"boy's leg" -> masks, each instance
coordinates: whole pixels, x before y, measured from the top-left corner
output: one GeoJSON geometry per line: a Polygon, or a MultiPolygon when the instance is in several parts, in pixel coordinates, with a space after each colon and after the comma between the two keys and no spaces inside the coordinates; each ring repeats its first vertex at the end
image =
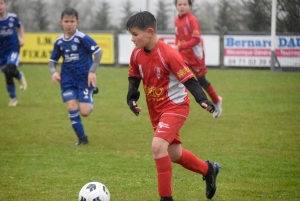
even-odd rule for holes
{"type": "Polygon", "coordinates": [[[216,108],[212,115],[213,115],[214,118],[216,118],[220,116],[222,112],[222,97],[218,96],[212,85],[206,80],[205,76],[208,71],[205,64],[205,60],[203,56],[202,60],[195,57],[189,57],[184,59],[186,63],[195,75],[196,76],[198,81],[202,88],[204,88],[207,93],[211,99],[214,104],[215,104],[215,108],[216,108]]]}
{"type": "Polygon", "coordinates": [[[63,86],[62,93],[63,102],[66,102],[67,105],[69,118],[71,122],[72,126],[73,129],[78,138],[78,142],[74,145],[80,145],[87,144],[88,142],[87,136],[84,130],[84,127],[81,120],[79,108],[78,103],[79,97],[80,99],[80,94],[79,90],[75,87],[68,87],[64,88],[63,86]]]}
{"type": "Polygon", "coordinates": [[[22,90],[26,90],[27,88],[27,82],[25,78],[25,76],[23,72],[19,71],[17,79],[19,80],[20,89],[22,90]]]}
{"type": "Polygon", "coordinates": [[[10,98],[10,101],[8,105],[13,107],[17,105],[18,103],[18,101],[16,93],[15,86],[13,80],[13,76],[11,74],[7,73],[6,69],[2,71],[4,71],[4,72],[6,83],[6,88],[10,98]]]}
{"type": "Polygon", "coordinates": [[[197,78],[199,83],[200,84],[202,88],[204,88],[206,92],[207,92],[211,99],[214,104],[218,103],[219,102],[219,98],[214,88],[211,84],[210,81],[209,83],[205,76],[202,76],[197,78]]]}
{"type": "Polygon", "coordinates": [[[158,180],[158,193],[160,196],[161,197],[171,197],[172,195],[172,164],[169,155],[167,155],[161,158],[154,159],[155,161],[156,168],[158,180]]]}
{"type": "Polygon", "coordinates": [[[194,172],[199,173],[203,175],[206,175],[208,171],[208,164],[204,161],[200,159],[191,152],[190,151],[183,148],[182,149],[182,154],[180,158],[177,160],[172,162],[178,163],[185,168],[194,172]]]}
{"type": "Polygon", "coordinates": [[[174,142],[181,143],[178,133],[180,129],[184,123],[186,119],[181,117],[177,116],[162,115],[159,122],[155,127],[155,132],[154,137],[152,143],[152,151],[155,162],[157,172],[158,180],[158,192],[160,196],[163,201],[168,200],[172,201],[172,164],[170,156],[168,152],[168,148],[170,144],[174,142]]]}
{"type": "Polygon", "coordinates": [[[18,70],[16,65],[14,64],[7,64],[6,69],[7,74],[11,77],[16,78],[19,82],[21,91],[22,90],[26,90],[27,88],[27,84],[24,73],[23,73],[18,70]]]}
{"type": "Polygon", "coordinates": [[[78,89],[78,98],[79,104],[80,114],[85,117],[89,116],[92,112],[93,108],[93,101],[94,87],[91,87],[87,88],[82,88],[78,89]]]}
{"type": "Polygon", "coordinates": [[[204,77],[206,76],[202,76],[197,78],[199,83],[200,84],[202,88],[204,88],[206,92],[207,92],[215,106],[215,110],[213,114],[213,117],[216,118],[220,116],[222,112],[222,97],[218,96],[214,88],[210,82],[204,77]]]}
{"type": "Polygon", "coordinates": [[[72,127],[79,140],[78,141],[75,145],[80,145],[87,144],[88,142],[87,138],[81,119],[79,110],[77,104],[77,100],[75,99],[71,99],[66,102],[68,107],[68,113],[70,121],[71,121],[72,127]]]}
{"type": "Polygon", "coordinates": [[[206,180],[206,198],[211,199],[214,195],[216,191],[217,187],[216,186],[216,182],[217,174],[219,173],[220,165],[216,162],[203,161],[195,156],[193,153],[188,150],[182,148],[182,154],[180,158],[174,162],[179,164],[185,168],[194,172],[199,173],[203,175],[204,180],[206,180]]]}
{"type": "Polygon", "coordinates": [[[16,98],[17,98],[16,93],[15,86],[13,80],[13,76],[10,74],[6,72],[4,72],[6,81],[6,87],[9,94],[9,96],[11,99],[16,98]]]}

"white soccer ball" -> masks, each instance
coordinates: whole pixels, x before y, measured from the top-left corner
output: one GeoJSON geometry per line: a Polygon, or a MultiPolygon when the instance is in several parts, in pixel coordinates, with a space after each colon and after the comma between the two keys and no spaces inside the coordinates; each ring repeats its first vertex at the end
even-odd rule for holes
{"type": "Polygon", "coordinates": [[[110,201],[110,194],[108,188],[103,184],[99,182],[89,182],[82,187],[79,193],[78,201],[110,201]]]}

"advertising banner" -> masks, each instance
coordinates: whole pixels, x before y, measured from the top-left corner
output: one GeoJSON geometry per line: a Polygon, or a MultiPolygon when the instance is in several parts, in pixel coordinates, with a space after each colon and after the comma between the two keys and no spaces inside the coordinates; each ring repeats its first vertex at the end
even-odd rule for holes
{"type": "MultiPolygon", "coordinates": [[[[243,67],[241,66],[250,67],[270,67],[271,63],[271,36],[254,36],[224,36],[224,66],[243,67]]],[[[277,36],[277,41],[275,53],[282,68],[283,67],[300,67],[300,36],[277,36]]]]}
{"type": "MultiPolygon", "coordinates": [[[[52,52],[54,43],[56,40],[63,33],[31,33],[27,32],[25,35],[25,45],[21,48],[20,53],[20,61],[23,63],[48,63],[52,52]]],[[[103,53],[101,61],[101,64],[114,64],[114,34],[108,34],[88,33],[89,36],[93,38],[100,47],[103,53]]]]}
{"type": "MultiPolygon", "coordinates": [[[[202,37],[204,41],[205,57],[206,65],[209,66],[219,66],[220,64],[220,37],[217,35],[203,35],[202,37]]],[[[131,53],[134,48],[134,44],[131,40],[131,35],[129,34],[119,34],[118,36],[119,58],[118,56],[119,64],[129,64],[131,53]]],[[[173,47],[175,43],[175,35],[159,34],[158,37],[161,41],[162,40],[173,47]]]]}

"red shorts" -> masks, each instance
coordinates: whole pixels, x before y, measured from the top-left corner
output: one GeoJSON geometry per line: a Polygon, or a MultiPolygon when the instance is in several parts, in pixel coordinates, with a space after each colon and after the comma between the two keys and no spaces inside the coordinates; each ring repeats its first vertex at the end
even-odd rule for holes
{"type": "Polygon", "coordinates": [[[159,120],[158,124],[156,125],[154,125],[153,124],[155,133],[154,132],[154,137],[157,137],[162,138],[166,140],[171,144],[176,143],[181,143],[180,137],[179,135],[179,131],[183,125],[186,120],[186,116],[183,116],[171,114],[163,114],[159,120]]]}

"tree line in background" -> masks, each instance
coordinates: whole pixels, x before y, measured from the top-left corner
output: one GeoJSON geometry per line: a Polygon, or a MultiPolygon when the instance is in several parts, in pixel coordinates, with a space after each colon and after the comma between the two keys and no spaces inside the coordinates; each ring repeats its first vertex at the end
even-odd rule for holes
{"type": "MultiPolygon", "coordinates": [[[[126,23],[130,16],[140,10],[133,10],[133,5],[135,0],[128,0],[121,2],[113,2],[106,0],[87,0],[83,1],[73,0],[8,0],[8,11],[17,14],[27,30],[36,31],[57,31],[62,29],[59,23],[62,10],[67,7],[74,7],[79,13],[79,18],[80,22],[79,29],[87,30],[110,31],[119,33],[126,31],[126,23]],[[112,22],[112,11],[117,9],[121,16],[118,23],[112,22]]],[[[224,34],[231,32],[271,32],[271,16],[272,0],[220,0],[216,2],[194,0],[192,11],[200,21],[202,32],[214,32],[224,34]]],[[[300,33],[300,0],[277,0],[277,33],[300,33]]],[[[159,31],[170,32],[174,33],[174,18],[177,14],[172,0],[158,0],[156,12],[157,24],[159,31]]]]}

